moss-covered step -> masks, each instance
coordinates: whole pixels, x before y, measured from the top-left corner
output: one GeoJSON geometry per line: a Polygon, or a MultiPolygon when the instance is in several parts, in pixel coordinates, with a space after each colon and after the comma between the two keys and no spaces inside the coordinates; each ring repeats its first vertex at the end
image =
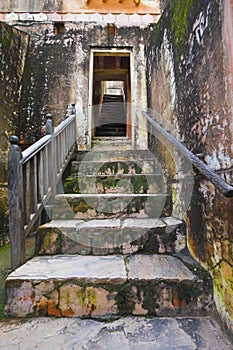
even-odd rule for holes
{"type": "Polygon", "coordinates": [[[72,162],[71,171],[71,175],[79,174],[80,175],[110,175],[133,174],[152,174],[156,172],[162,174],[161,168],[154,159],[144,160],[137,160],[139,161],[131,160],[116,160],[100,161],[92,160],[74,161],[72,162]]]}
{"type": "Polygon", "coordinates": [[[47,256],[35,257],[9,275],[6,282],[5,317],[54,316],[107,317],[132,315],[163,316],[198,316],[206,314],[211,302],[210,291],[203,288],[203,281],[199,278],[178,259],[167,255],[135,255],[125,258],[121,256],[97,256],[58,255],[53,257],[47,256]]]}
{"type": "Polygon", "coordinates": [[[64,183],[64,193],[68,194],[71,193],[166,193],[166,187],[163,175],[161,174],[120,174],[118,175],[75,175],[67,177],[64,183]]]}
{"type": "Polygon", "coordinates": [[[184,226],[181,221],[171,217],[160,219],[136,219],[138,218],[130,219],[110,219],[83,221],[84,220],[55,220],[49,223],[43,225],[38,228],[36,238],[36,254],[41,255],[68,254],[95,255],[122,254],[130,254],[134,253],[153,254],[157,253],[164,254],[168,253],[170,254],[182,252],[186,247],[186,238],[184,226]]]}
{"type": "Polygon", "coordinates": [[[105,194],[62,194],[56,195],[54,203],[53,219],[92,219],[96,218],[101,219],[113,217],[137,217],[142,218],[149,217],[156,218],[160,217],[163,213],[167,197],[167,194],[134,194],[116,193],[114,194],[109,193],[105,194]]]}

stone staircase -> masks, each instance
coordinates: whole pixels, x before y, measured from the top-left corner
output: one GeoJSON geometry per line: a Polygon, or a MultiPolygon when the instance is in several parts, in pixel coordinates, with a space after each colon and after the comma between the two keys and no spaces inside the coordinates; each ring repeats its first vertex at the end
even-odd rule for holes
{"type": "Polygon", "coordinates": [[[210,277],[191,257],[187,251],[185,226],[183,222],[172,216],[171,200],[168,195],[161,168],[152,154],[147,150],[135,150],[122,148],[104,151],[100,149],[77,155],[77,159],[72,164],[71,175],[65,180],[64,191],[55,197],[53,220],[39,228],[36,239],[36,256],[8,276],[6,283],[6,297],[5,316],[10,317],[41,316],[72,316],[114,319],[120,316],[155,316],[166,317],[189,316],[205,316],[210,313],[212,305],[212,290],[210,277]]]}
{"type": "Polygon", "coordinates": [[[123,101],[123,95],[111,95],[105,94],[103,97],[103,101],[100,116],[97,122],[97,126],[95,132],[95,136],[100,137],[122,137],[126,136],[126,113],[123,101]]]}

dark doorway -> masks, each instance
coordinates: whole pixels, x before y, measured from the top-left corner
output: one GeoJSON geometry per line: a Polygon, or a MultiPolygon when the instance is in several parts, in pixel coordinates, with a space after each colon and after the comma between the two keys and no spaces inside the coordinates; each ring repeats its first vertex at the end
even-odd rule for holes
{"type": "Polygon", "coordinates": [[[94,53],[93,86],[93,99],[92,103],[94,107],[93,109],[94,127],[94,137],[130,137],[131,133],[130,118],[130,112],[127,106],[131,99],[130,78],[130,53],[124,53],[115,54],[117,53],[98,52],[94,53]]]}

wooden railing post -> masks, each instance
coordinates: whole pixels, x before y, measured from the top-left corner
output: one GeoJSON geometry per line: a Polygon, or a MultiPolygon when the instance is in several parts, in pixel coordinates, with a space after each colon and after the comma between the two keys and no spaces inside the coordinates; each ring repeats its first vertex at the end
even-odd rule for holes
{"type": "Polygon", "coordinates": [[[53,115],[49,113],[47,114],[46,115],[46,135],[51,135],[52,137],[50,145],[47,149],[48,152],[46,162],[46,167],[45,171],[47,172],[48,183],[48,187],[47,190],[51,189],[51,196],[50,200],[46,203],[45,209],[46,213],[46,220],[50,220],[52,218],[53,208],[53,201],[56,194],[56,176],[57,172],[56,170],[57,166],[56,161],[56,148],[54,135],[53,116],[53,115]]]}
{"type": "Polygon", "coordinates": [[[10,240],[11,262],[11,267],[13,271],[18,267],[25,263],[26,259],[25,248],[25,236],[23,230],[23,189],[22,167],[20,163],[21,155],[19,147],[19,138],[16,136],[11,136],[10,139],[11,147],[8,156],[8,191],[9,213],[9,230],[10,240]]]}
{"type": "Polygon", "coordinates": [[[72,107],[71,112],[72,115],[76,115],[76,112],[75,103],[71,104],[72,107]]]}
{"type": "Polygon", "coordinates": [[[49,113],[49,114],[46,115],[46,135],[52,135],[54,130],[53,129],[53,123],[52,119],[53,115],[49,113]]]}

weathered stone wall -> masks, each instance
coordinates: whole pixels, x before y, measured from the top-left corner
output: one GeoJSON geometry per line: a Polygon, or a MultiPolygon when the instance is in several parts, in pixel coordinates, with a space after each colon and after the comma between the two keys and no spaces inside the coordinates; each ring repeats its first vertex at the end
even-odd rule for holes
{"type": "Polygon", "coordinates": [[[7,182],[7,158],[9,147],[9,135],[14,134],[16,126],[19,122],[21,117],[19,110],[19,103],[21,96],[22,86],[22,82],[27,54],[29,40],[29,36],[25,33],[0,22],[0,102],[1,100],[0,109],[0,199],[0,246],[4,244],[8,241],[8,227],[7,182]]]}
{"type": "Polygon", "coordinates": [[[53,114],[54,123],[55,127],[61,120],[66,118],[68,112],[67,108],[69,104],[73,103],[75,98],[74,94],[75,78],[75,60],[76,48],[74,44],[74,34],[70,33],[66,35],[53,35],[53,25],[36,25],[31,27],[22,27],[21,29],[30,33],[30,44],[29,57],[23,79],[22,97],[20,103],[20,113],[23,117],[18,129],[18,133],[23,132],[25,144],[30,144],[42,136],[42,127],[45,122],[45,116],[48,112],[53,114]]]}
{"type": "MultiPolygon", "coordinates": [[[[226,9],[232,9],[232,2],[227,0],[223,1],[211,0],[170,0],[158,24],[154,28],[147,46],[147,80],[149,88],[148,93],[149,106],[158,120],[187,146],[194,154],[201,154],[204,160],[212,170],[217,171],[222,178],[231,183],[233,178],[232,170],[233,158],[233,134],[232,113],[233,109],[232,88],[232,53],[230,49],[232,45],[229,28],[232,30],[232,17],[226,9]]],[[[225,198],[206,180],[196,175],[193,194],[187,217],[189,236],[189,247],[192,253],[211,273],[213,277],[215,304],[218,312],[226,327],[233,333],[233,276],[232,272],[233,264],[232,256],[233,248],[233,206],[232,199],[225,198]]],[[[163,160],[169,156],[167,150],[163,160]]],[[[175,201],[179,199],[172,197],[175,201]]],[[[174,171],[174,166],[170,172],[174,171]]]]}

